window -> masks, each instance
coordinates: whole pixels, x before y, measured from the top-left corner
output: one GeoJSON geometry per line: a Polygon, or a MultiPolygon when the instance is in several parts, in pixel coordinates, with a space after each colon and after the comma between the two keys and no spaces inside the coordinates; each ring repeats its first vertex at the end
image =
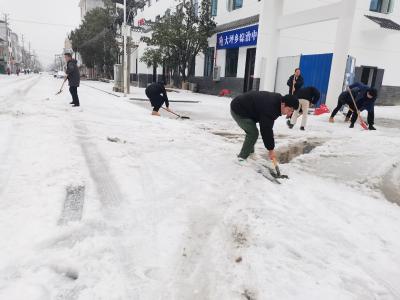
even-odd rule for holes
{"type": "Polygon", "coordinates": [[[233,5],[232,10],[235,10],[241,8],[243,4],[243,0],[233,0],[233,5]]]}
{"type": "Polygon", "coordinates": [[[218,0],[211,0],[211,15],[213,16],[217,16],[217,12],[218,0]]]}
{"type": "Polygon", "coordinates": [[[204,67],[204,77],[211,77],[212,75],[214,63],[214,58],[215,48],[213,47],[209,47],[206,52],[205,54],[204,67]]]}
{"type": "Polygon", "coordinates": [[[199,11],[199,7],[198,0],[193,0],[193,3],[192,1],[194,8],[194,13],[197,18],[199,11]]]}
{"type": "Polygon", "coordinates": [[[387,14],[392,12],[395,0],[371,0],[370,7],[370,11],[387,14]]]}
{"type": "Polygon", "coordinates": [[[194,57],[190,65],[190,69],[188,73],[188,76],[195,76],[195,59],[194,57]]]}
{"type": "Polygon", "coordinates": [[[242,7],[243,5],[243,0],[229,0],[228,3],[228,10],[230,11],[238,9],[242,7]]]}
{"type": "Polygon", "coordinates": [[[225,77],[236,77],[237,75],[238,60],[239,48],[235,48],[233,49],[226,49],[226,60],[225,73],[225,77]]]}

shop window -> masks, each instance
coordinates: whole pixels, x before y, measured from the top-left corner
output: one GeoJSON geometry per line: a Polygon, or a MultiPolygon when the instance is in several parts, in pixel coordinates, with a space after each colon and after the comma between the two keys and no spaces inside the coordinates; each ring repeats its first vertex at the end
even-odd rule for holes
{"type": "Polygon", "coordinates": [[[239,52],[239,48],[236,48],[232,49],[226,49],[226,60],[225,73],[225,77],[236,77],[237,75],[238,60],[239,52]]]}
{"type": "Polygon", "coordinates": [[[391,13],[393,10],[393,8],[395,0],[371,0],[370,5],[370,11],[387,14],[391,13]]]}
{"type": "Polygon", "coordinates": [[[214,59],[215,49],[214,47],[209,47],[206,52],[205,54],[204,67],[204,77],[211,77],[212,75],[214,63],[214,59]]]}

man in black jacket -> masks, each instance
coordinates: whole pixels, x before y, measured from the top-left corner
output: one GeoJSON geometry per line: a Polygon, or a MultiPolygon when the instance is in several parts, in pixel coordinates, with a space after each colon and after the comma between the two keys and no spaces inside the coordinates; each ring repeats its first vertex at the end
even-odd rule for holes
{"type": "Polygon", "coordinates": [[[291,76],[289,78],[287,82],[287,84],[289,87],[289,94],[294,94],[295,96],[300,89],[301,89],[304,84],[304,80],[302,76],[301,77],[301,72],[300,68],[296,68],[295,71],[295,73],[291,76]]]}
{"type": "Polygon", "coordinates": [[[74,107],[79,107],[80,105],[77,89],[79,87],[80,83],[80,75],[76,60],[72,58],[72,57],[71,53],[65,53],[64,55],[67,65],[66,72],[67,76],[65,80],[68,80],[70,88],[69,89],[70,92],[73,100],[70,104],[74,107]]]}
{"type": "Polygon", "coordinates": [[[282,96],[281,94],[263,91],[250,91],[233,99],[231,103],[231,114],[233,118],[241,128],[245,131],[246,135],[240,154],[238,156],[240,161],[247,159],[250,154],[254,153],[254,146],[257,141],[259,134],[256,123],[260,123],[260,129],[263,141],[265,146],[269,152],[269,157],[271,160],[276,158],[274,150],[275,146],[273,128],[274,122],[279,116],[291,113],[298,108],[299,104],[297,97],[290,95],[282,96]]]}
{"type": "Polygon", "coordinates": [[[153,83],[148,86],[145,91],[146,95],[149,99],[153,108],[152,115],[160,116],[159,110],[165,102],[166,107],[168,112],[169,110],[169,101],[168,99],[166,90],[163,82],[156,82],[158,83],[153,83]]]}
{"type": "Polygon", "coordinates": [[[320,97],[320,92],[315,87],[311,86],[310,87],[302,88],[297,92],[296,96],[298,97],[299,101],[299,107],[293,114],[290,121],[289,119],[287,122],[287,126],[288,125],[290,129],[295,125],[299,116],[300,112],[301,109],[302,111],[302,120],[300,130],[305,130],[305,127],[307,122],[308,112],[310,105],[311,104],[315,104],[319,101],[320,97]]]}

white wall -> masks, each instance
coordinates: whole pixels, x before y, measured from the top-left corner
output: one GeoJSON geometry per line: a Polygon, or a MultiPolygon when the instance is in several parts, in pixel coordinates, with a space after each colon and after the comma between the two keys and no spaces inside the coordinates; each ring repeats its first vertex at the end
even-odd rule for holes
{"type": "Polygon", "coordinates": [[[201,77],[204,76],[204,57],[205,57],[203,53],[200,53],[196,58],[195,72],[195,76],[197,77],[201,77]]]}
{"type": "Polygon", "coordinates": [[[398,73],[400,69],[400,31],[384,29],[374,22],[366,18],[364,14],[392,19],[396,23],[400,24],[400,1],[396,1],[393,13],[387,15],[374,13],[369,11],[369,7],[370,1],[366,0],[358,0],[357,13],[353,29],[350,54],[356,58],[356,66],[374,66],[385,70],[383,81],[383,85],[400,86],[400,79],[398,73]]]}
{"type": "Polygon", "coordinates": [[[242,8],[231,11],[228,11],[228,7],[227,0],[218,0],[217,11],[217,15],[215,18],[216,23],[220,25],[221,24],[227,23],[238,20],[248,17],[256,15],[260,13],[262,6],[262,2],[257,0],[243,0],[243,4],[242,8]]]}
{"type": "Polygon", "coordinates": [[[299,67],[300,61],[300,56],[289,56],[287,57],[283,57],[279,59],[278,60],[278,61],[275,84],[275,92],[280,93],[284,95],[288,94],[289,90],[289,88],[287,85],[287,81],[290,76],[294,74],[294,70],[299,67]]]}

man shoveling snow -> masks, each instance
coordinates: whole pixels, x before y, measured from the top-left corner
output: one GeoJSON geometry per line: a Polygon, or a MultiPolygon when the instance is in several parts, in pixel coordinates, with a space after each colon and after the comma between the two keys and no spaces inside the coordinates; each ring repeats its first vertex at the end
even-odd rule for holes
{"type": "Polygon", "coordinates": [[[239,161],[245,160],[255,151],[254,147],[258,139],[259,133],[256,123],[260,124],[261,135],[265,146],[269,152],[269,157],[272,161],[276,161],[276,156],[274,150],[275,146],[273,128],[274,122],[279,116],[291,114],[299,107],[299,102],[296,96],[290,95],[282,96],[281,94],[263,91],[252,91],[241,95],[232,100],[231,105],[231,115],[238,125],[245,131],[246,135],[240,154],[238,155],[239,161]]]}
{"type": "Polygon", "coordinates": [[[167,112],[168,111],[170,111],[169,106],[169,102],[166,90],[163,82],[156,82],[158,83],[153,83],[148,86],[145,91],[146,95],[149,99],[153,108],[152,115],[160,116],[159,110],[163,105],[165,103],[167,112]]]}

